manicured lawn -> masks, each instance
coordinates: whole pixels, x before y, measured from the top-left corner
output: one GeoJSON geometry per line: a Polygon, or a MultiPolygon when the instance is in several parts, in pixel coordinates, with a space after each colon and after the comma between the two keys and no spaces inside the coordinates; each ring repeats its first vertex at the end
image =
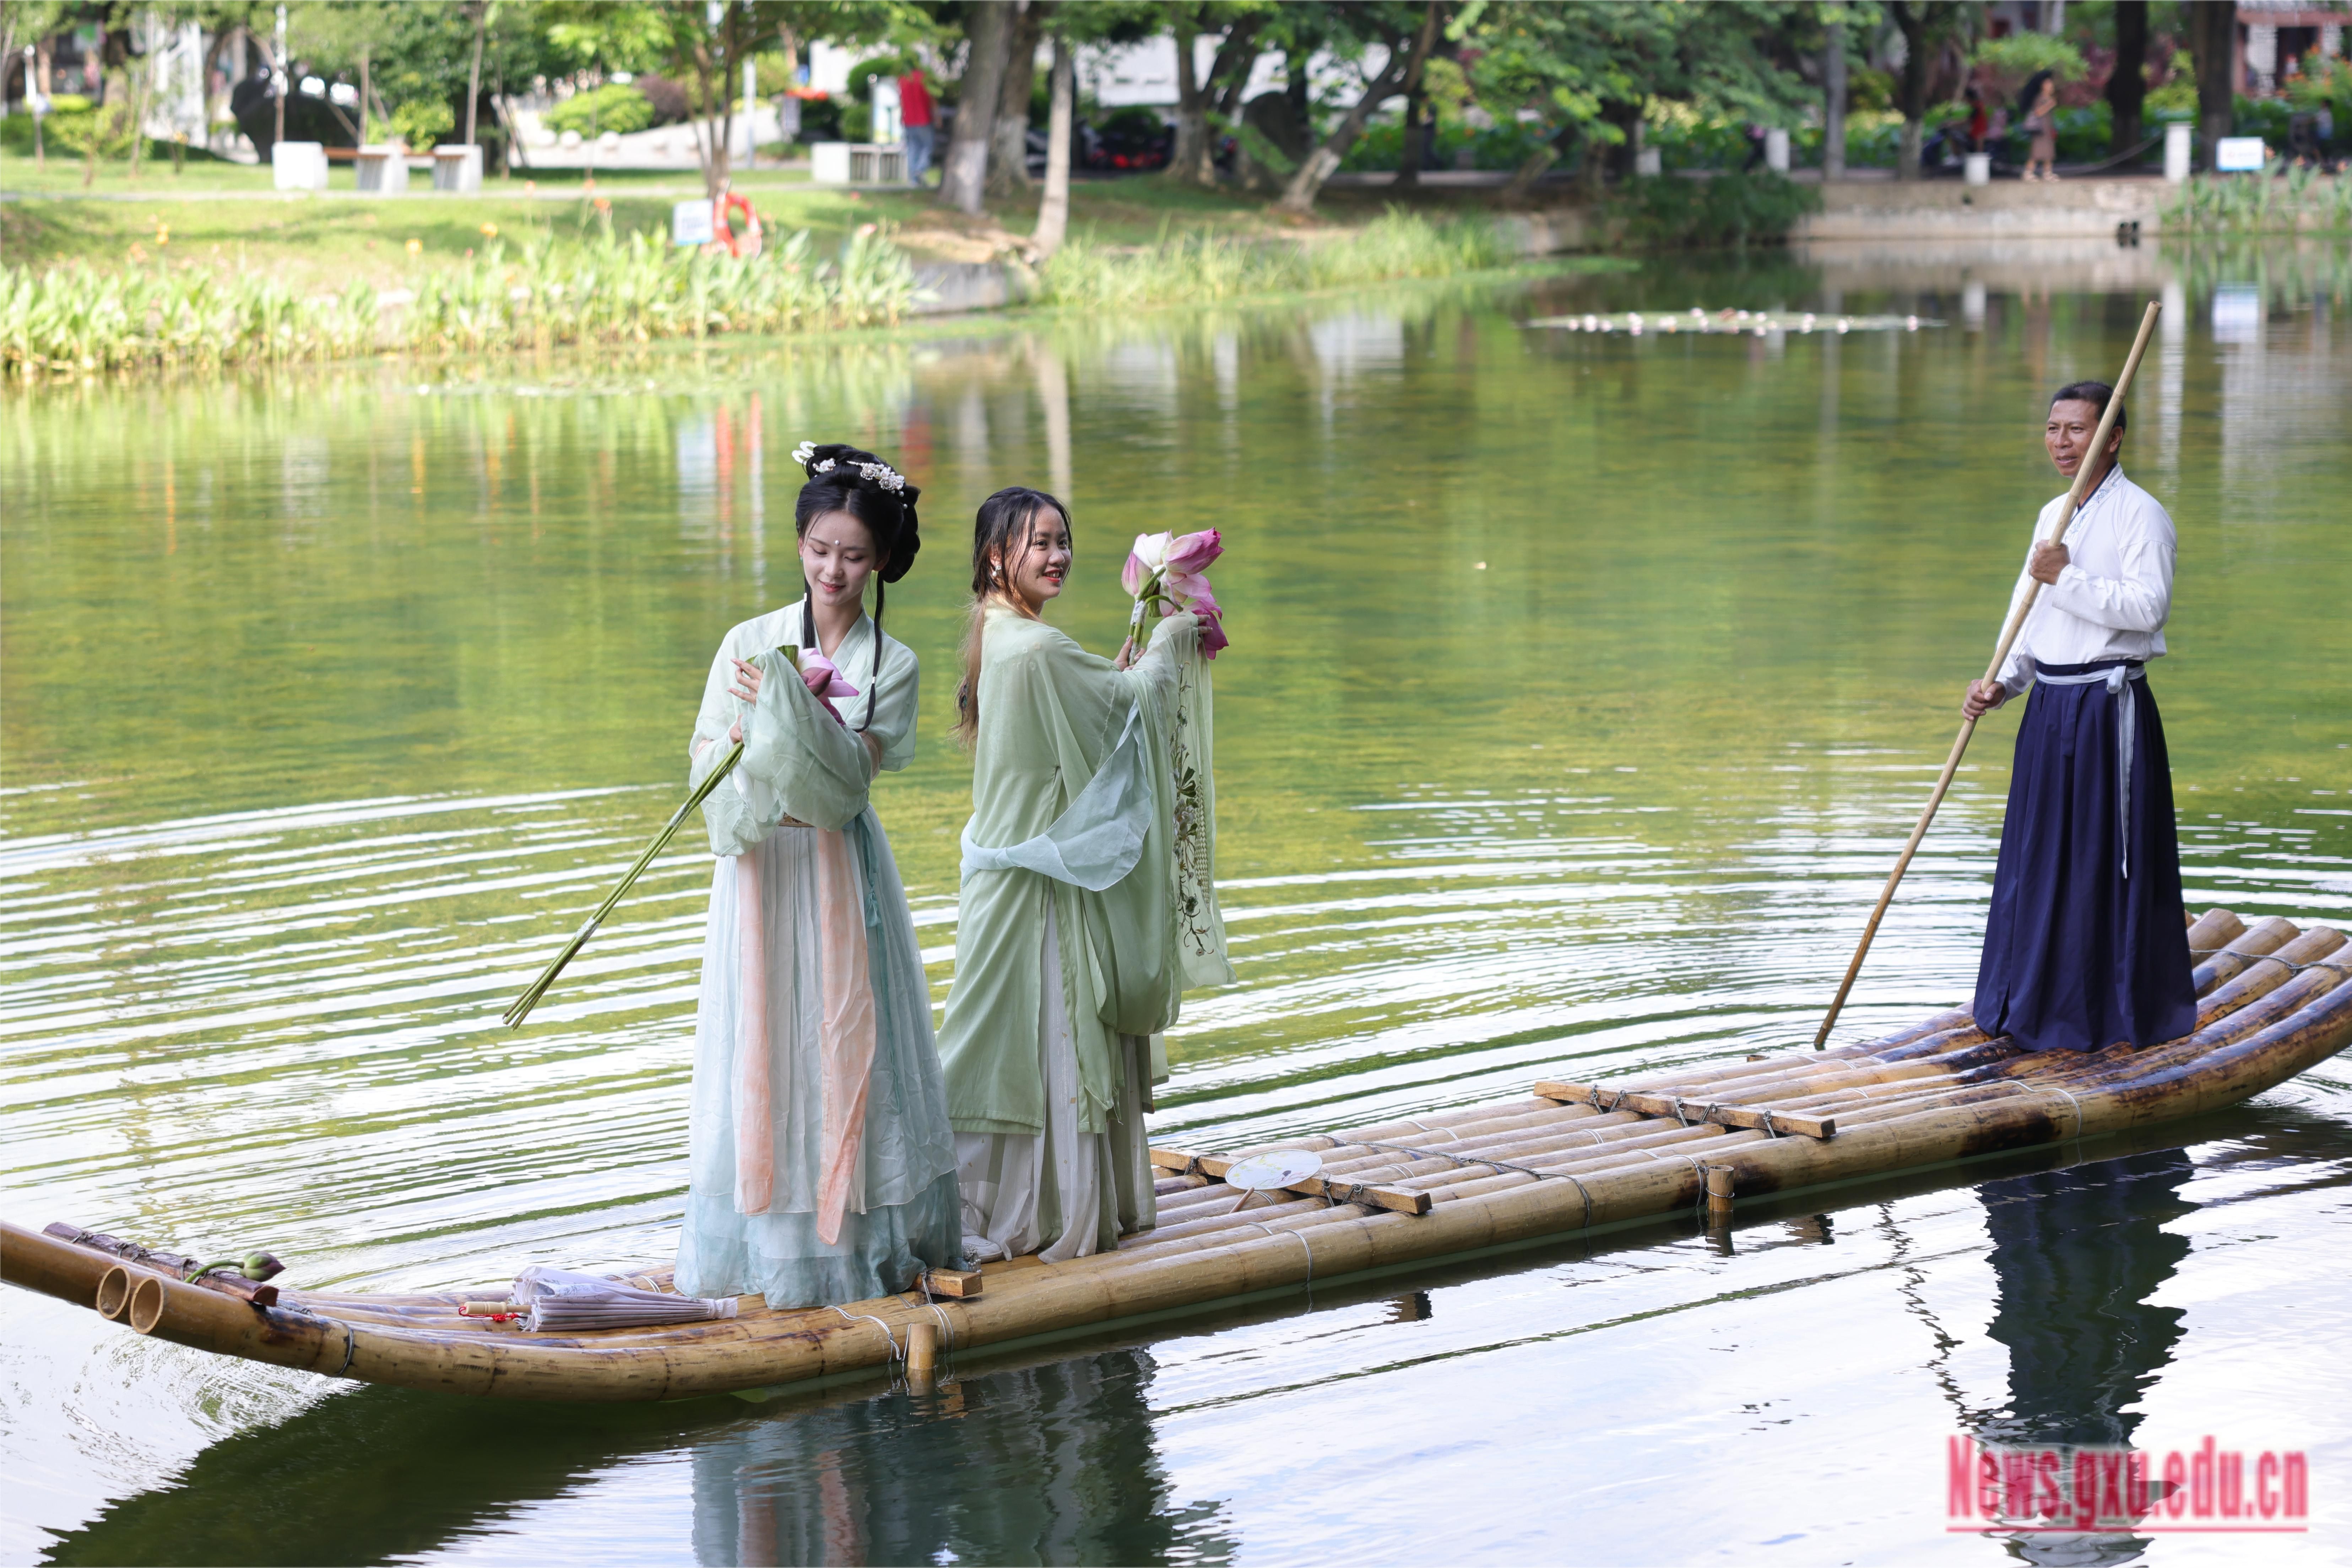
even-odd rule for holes
{"type": "MultiPolygon", "coordinates": [[[[591,188],[583,171],[525,171],[488,181],[479,195],[435,195],[425,174],[412,174],[409,195],[394,198],[359,195],[349,166],[334,168],[327,194],[276,193],[268,168],[192,160],[175,178],[167,162],[147,163],[135,182],[123,163],[103,163],[86,192],[79,161],[53,157],[42,170],[27,157],[0,157],[0,192],[20,198],[0,203],[0,260],[37,268],[65,263],[270,270],[300,289],[336,289],[360,279],[385,289],[412,285],[419,269],[454,261],[488,242],[489,227],[507,242],[590,235],[604,219],[593,201],[606,201],[615,228],[668,230],[672,204],[701,194],[695,173],[601,173],[591,188]]],[[[813,187],[803,166],[740,173],[733,185],[785,230],[809,228],[819,239],[838,239],[868,221],[891,225],[900,244],[919,256],[980,261],[1019,242],[1035,225],[1036,195],[996,204],[990,216],[977,219],[940,208],[929,193],[813,187]]],[[[1071,229],[1111,244],[1144,244],[1166,233],[1201,229],[1240,237],[1353,226],[1383,209],[1386,192],[1329,192],[1313,225],[1277,216],[1260,197],[1173,184],[1155,176],[1078,181],[1073,187],[1071,229]]],[[[1475,196],[1423,196],[1413,205],[1444,210],[1470,205],[1475,196]]]]}

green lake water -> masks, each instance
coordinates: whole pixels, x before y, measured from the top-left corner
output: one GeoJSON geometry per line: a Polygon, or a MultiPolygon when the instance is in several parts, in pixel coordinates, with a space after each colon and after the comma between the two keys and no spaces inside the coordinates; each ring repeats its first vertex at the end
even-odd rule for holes
{"type": "MultiPolygon", "coordinates": [[[[1807,1040],[1987,658],[2035,509],[2058,488],[2039,448],[2042,396],[2120,364],[2147,297],[2168,305],[2133,403],[2126,464],[2180,527],[2170,656],[2157,666],[2192,904],[2341,922],[2352,914],[2352,269],[2340,249],[2174,256],[2097,245],[1936,256],[1894,250],[1389,289],[1234,312],[929,328],[897,340],[470,365],[376,365],[227,382],[7,391],[0,427],[0,1209],[202,1251],[266,1242],[301,1284],[415,1289],[667,1259],[683,1194],[690,1029],[709,858],[682,838],[518,1036],[497,1017],[671,809],[706,663],[729,625],[798,595],[788,452],[802,438],[871,445],[924,485],[925,550],[887,617],[926,665],[919,757],[877,790],[940,996],[953,970],[955,852],[970,769],[946,736],[974,504],[1003,483],[1041,484],[1072,501],[1078,563],[1055,619],[1106,652],[1124,618],[1117,570],[1135,532],[1220,527],[1233,648],[1216,661],[1221,873],[1238,983],[1188,1001],[1153,1138],[1204,1148],[1516,1094],[1540,1073],[1604,1074],[1807,1040]],[[1548,312],[1697,306],[1918,313],[1918,331],[1630,340],[1526,328],[1548,312]]],[[[2352,1080],[2334,1062],[2236,1110],[2146,1133],[1742,1209],[1727,1248],[1684,1220],[954,1366],[929,1394],[873,1381],[769,1402],[546,1411],[362,1388],[152,1343],[60,1302],[0,1291],[0,1558],[11,1562],[1108,1562],[1889,1560],[2208,1561],[2233,1538],[2164,1534],[2011,1544],[1945,1531],[1946,1439],[1957,1434],[2306,1450],[2312,1531],[2263,1540],[2266,1562],[2324,1561],[2352,1521],[2352,1386],[2341,1264],[2352,1161],[2352,1080]]],[[[1880,939],[1840,1033],[1856,1037],[1967,999],[1999,832],[2014,710],[1989,720],[1880,939]]]]}

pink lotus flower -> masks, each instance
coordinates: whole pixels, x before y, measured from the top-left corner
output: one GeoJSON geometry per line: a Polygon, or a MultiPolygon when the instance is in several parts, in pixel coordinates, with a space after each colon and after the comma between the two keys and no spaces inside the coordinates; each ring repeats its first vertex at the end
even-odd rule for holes
{"type": "Polygon", "coordinates": [[[835,665],[824,655],[811,650],[803,653],[800,660],[802,679],[814,695],[828,699],[854,698],[859,694],[859,689],[845,680],[835,665]]]}
{"type": "Polygon", "coordinates": [[[1122,584],[1136,600],[1129,627],[1130,643],[1140,646],[1148,607],[1157,604],[1162,617],[1185,608],[1195,612],[1202,620],[1202,647],[1207,658],[1230,644],[1222,627],[1223,611],[1205,575],[1206,568],[1222,555],[1222,535],[1214,529],[1181,536],[1164,532],[1138,536],[1122,572],[1122,584]]]}
{"type": "Polygon", "coordinates": [[[829,658],[812,649],[801,655],[799,674],[809,690],[822,701],[840,722],[841,715],[834,706],[835,700],[855,698],[860,690],[842,677],[837,668],[829,658]]]}
{"type": "Polygon", "coordinates": [[[1146,584],[1161,570],[1172,536],[1170,532],[1138,536],[1122,571],[1122,587],[1132,596],[1141,595],[1146,584]]]}
{"type": "Polygon", "coordinates": [[[1214,529],[1174,538],[1166,549],[1162,563],[1164,570],[1171,578],[1180,575],[1199,575],[1222,554],[1221,533],[1214,529]]]}

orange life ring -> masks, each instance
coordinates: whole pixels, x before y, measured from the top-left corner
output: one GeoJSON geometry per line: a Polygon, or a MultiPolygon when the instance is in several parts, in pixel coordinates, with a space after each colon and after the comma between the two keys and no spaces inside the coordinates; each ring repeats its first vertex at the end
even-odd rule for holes
{"type": "Polygon", "coordinates": [[[730,255],[739,258],[758,255],[762,246],[761,228],[756,211],[747,197],[729,191],[713,200],[713,230],[716,242],[724,244],[730,255]],[[739,240],[728,216],[730,208],[740,210],[744,222],[744,233],[739,240]]]}

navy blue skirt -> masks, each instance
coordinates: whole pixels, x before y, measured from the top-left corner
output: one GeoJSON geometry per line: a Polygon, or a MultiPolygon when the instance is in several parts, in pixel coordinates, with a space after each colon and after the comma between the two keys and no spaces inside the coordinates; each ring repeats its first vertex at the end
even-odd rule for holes
{"type": "MultiPolygon", "coordinates": [[[[2105,683],[2033,687],[2019,733],[1991,905],[1973,1006],[1974,1021],[1990,1037],[2009,1036],[2029,1049],[2092,1051],[2123,1041],[2140,1048],[2188,1035],[2194,1027],[2196,1005],[2186,932],[2168,763],[2157,704],[2143,678],[2113,695],[2105,683]],[[2125,701],[2136,704],[2126,875],[2125,831],[2118,826],[2118,724],[2125,701]]],[[[2048,667],[2047,675],[2074,675],[2113,667],[2112,659],[2094,665],[2048,667]]]]}

